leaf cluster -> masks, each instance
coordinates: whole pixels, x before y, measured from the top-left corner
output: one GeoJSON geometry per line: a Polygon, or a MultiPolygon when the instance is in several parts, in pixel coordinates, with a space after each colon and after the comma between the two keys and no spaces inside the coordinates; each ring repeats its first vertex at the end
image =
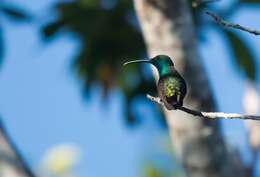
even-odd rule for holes
{"type": "Polygon", "coordinates": [[[122,68],[122,63],[127,60],[139,58],[145,55],[145,48],[144,41],[140,32],[132,5],[132,1],[115,1],[82,0],[78,1],[62,2],[55,5],[54,9],[58,14],[58,18],[42,27],[42,33],[45,40],[48,40],[56,36],[61,32],[69,32],[75,34],[80,41],[81,45],[78,54],[75,58],[73,65],[82,81],[84,85],[84,93],[87,95],[91,86],[95,83],[101,84],[105,98],[109,90],[115,86],[120,86],[126,97],[126,116],[129,123],[133,123],[136,119],[131,110],[131,105],[136,97],[151,91],[151,90],[155,91],[155,84],[152,79],[148,79],[143,76],[141,66],[136,65],[132,66],[127,69],[122,68]]]}

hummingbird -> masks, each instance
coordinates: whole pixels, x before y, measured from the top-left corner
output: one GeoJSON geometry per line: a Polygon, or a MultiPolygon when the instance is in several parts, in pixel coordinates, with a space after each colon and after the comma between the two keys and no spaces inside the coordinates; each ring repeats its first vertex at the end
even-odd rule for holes
{"type": "Polygon", "coordinates": [[[186,94],[187,90],[187,86],[185,81],[183,77],[179,74],[177,70],[175,69],[174,64],[170,57],[166,55],[158,55],[148,60],[136,60],[127,62],[123,64],[124,66],[129,64],[136,63],[149,63],[156,67],[158,71],[159,75],[159,80],[157,84],[157,90],[160,98],[163,103],[168,110],[174,110],[180,108],[183,104],[183,100],[186,94]]]}

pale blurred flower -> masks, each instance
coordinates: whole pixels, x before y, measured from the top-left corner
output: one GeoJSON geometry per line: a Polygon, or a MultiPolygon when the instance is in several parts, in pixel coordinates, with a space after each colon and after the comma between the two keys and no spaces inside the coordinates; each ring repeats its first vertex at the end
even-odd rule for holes
{"type": "Polygon", "coordinates": [[[65,174],[71,174],[72,170],[73,167],[79,162],[80,158],[80,149],[78,145],[70,143],[66,143],[68,144],[61,144],[53,147],[46,152],[43,159],[43,165],[45,169],[49,172],[58,176],[69,176],[65,174]]]}
{"type": "Polygon", "coordinates": [[[243,104],[244,110],[246,114],[252,114],[254,115],[258,113],[259,111],[260,101],[259,97],[260,98],[255,86],[253,83],[248,82],[247,87],[246,85],[246,89],[243,99],[243,104]]]}
{"type": "MultiPolygon", "coordinates": [[[[247,86],[243,99],[243,105],[245,113],[245,114],[256,115],[259,113],[260,99],[260,97],[254,84],[249,82],[248,82],[247,86]]],[[[253,121],[249,120],[245,122],[248,128],[249,134],[249,140],[252,147],[252,148],[256,149],[259,148],[260,144],[260,122],[258,121],[253,121]]]]}

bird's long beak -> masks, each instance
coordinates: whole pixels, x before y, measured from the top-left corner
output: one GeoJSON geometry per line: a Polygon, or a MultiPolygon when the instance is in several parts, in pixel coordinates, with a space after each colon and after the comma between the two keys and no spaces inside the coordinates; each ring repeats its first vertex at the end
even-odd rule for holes
{"type": "Polygon", "coordinates": [[[129,64],[136,63],[151,63],[150,60],[135,60],[133,61],[126,62],[122,65],[125,66],[129,64]]]}

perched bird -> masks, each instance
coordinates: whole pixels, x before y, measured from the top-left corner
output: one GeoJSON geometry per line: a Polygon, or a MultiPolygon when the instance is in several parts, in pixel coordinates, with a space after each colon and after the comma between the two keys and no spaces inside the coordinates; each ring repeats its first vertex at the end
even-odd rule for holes
{"type": "Polygon", "coordinates": [[[174,64],[169,56],[163,55],[159,55],[155,57],[148,60],[137,60],[131,61],[124,63],[124,66],[129,64],[136,63],[149,63],[156,67],[159,73],[159,80],[157,86],[158,91],[160,99],[161,99],[168,110],[176,109],[180,108],[183,104],[183,100],[186,94],[187,90],[187,86],[185,81],[183,78],[174,67],[174,64]]]}

